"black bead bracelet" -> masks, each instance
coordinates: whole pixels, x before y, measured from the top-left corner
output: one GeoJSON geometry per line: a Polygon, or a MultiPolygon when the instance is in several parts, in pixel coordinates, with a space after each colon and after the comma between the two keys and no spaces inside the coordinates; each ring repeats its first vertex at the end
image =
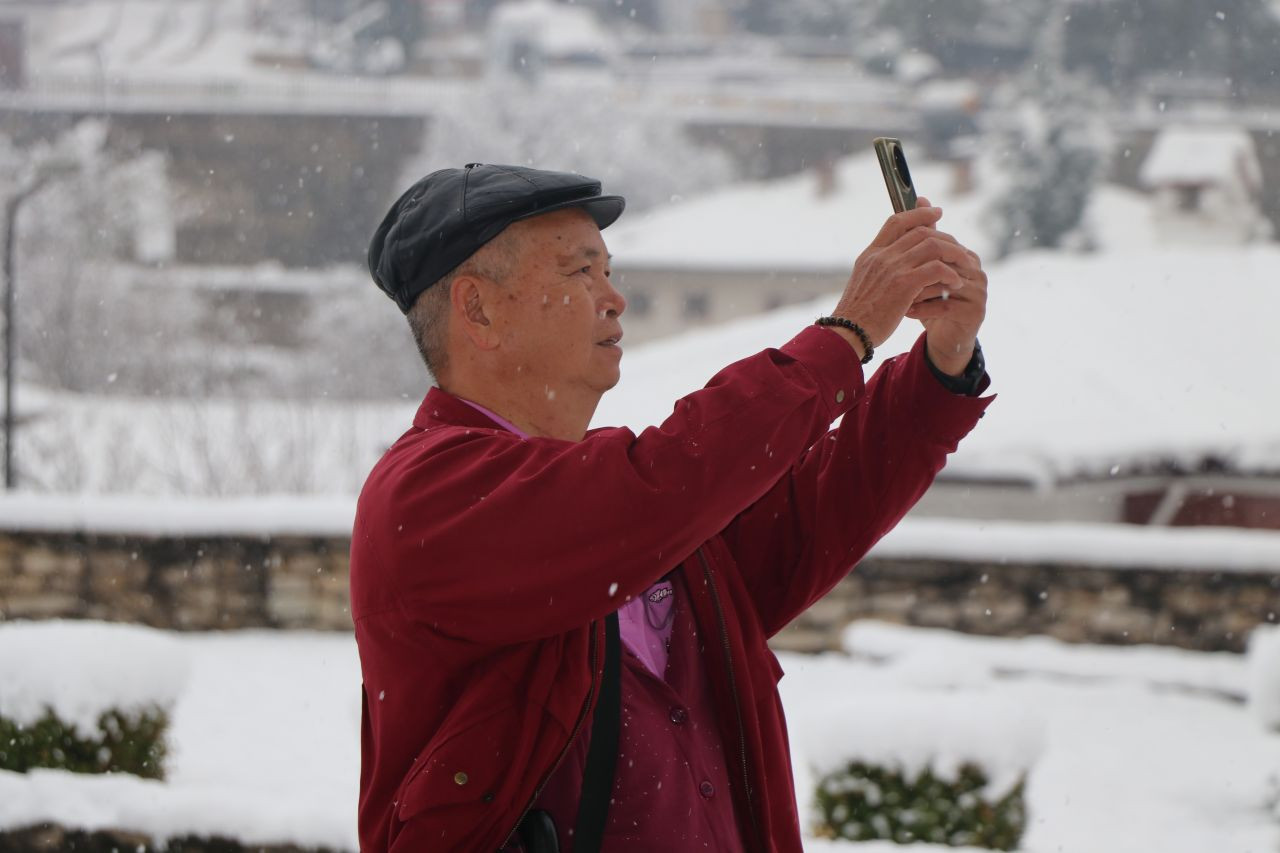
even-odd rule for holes
{"type": "Polygon", "coordinates": [[[848,329],[856,334],[863,345],[865,353],[861,360],[864,365],[872,360],[874,349],[871,339],[864,329],[859,325],[843,317],[833,316],[825,316],[817,319],[815,323],[820,326],[838,326],[848,329]]]}

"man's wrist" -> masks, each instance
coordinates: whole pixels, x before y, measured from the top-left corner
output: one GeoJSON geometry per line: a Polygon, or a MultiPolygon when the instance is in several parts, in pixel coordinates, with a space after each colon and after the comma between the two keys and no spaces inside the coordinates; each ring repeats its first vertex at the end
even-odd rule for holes
{"type": "Polygon", "coordinates": [[[837,334],[848,342],[853,349],[860,362],[865,355],[865,350],[858,336],[850,330],[837,326],[824,326],[829,330],[837,334]]]}
{"type": "Polygon", "coordinates": [[[858,324],[847,318],[836,315],[818,317],[815,324],[835,331],[847,340],[853,348],[861,364],[867,364],[872,358],[874,351],[874,346],[868,333],[858,324]]]}
{"type": "Polygon", "coordinates": [[[925,351],[931,365],[940,372],[955,378],[962,377],[972,358],[974,352],[978,347],[976,337],[968,347],[963,344],[952,347],[939,349],[927,337],[925,351]]]}
{"type": "Polygon", "coordinates": [[[925,362],[936,379],[950,392],[972,397],[979,395],[986,372],[985,362],[980,343],[975,339],[972,349],[966,362],[959,372],[955,373],[944,370],[935,363],[933,355],[927,345],[924,350],[925,362]]]}

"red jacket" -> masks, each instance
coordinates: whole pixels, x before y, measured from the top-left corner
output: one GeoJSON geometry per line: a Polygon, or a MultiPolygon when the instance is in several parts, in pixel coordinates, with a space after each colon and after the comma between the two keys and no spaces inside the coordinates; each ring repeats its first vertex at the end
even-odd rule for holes
{"type": "Polygon", "coordinates": [[[365,682],[359,831],[363,851],[494,851],[503,846],[593,707],[602,665],[603,617],[677,566],[683,570],[700,631],[721,641],[705,658],[725,747],[735,758],[733,797],[748,851],[801,851],[784,717],[776,687],[782,671],[765,641],[831,588],[918,499],[990,401],[951,394],[933,377],[923,359],[923,337],[909,355],[888,360],[866,385],[851,346],[831,331],[813,326],[779,350],[768,350],[725,368],[707,387],[678,401],[670,418],[638,435],[621,428],[594,430],[579,442],[540,438],[521,439],[445,392],[433,388],[408,430],[373,468],[358,503],[351,554],[352,609],[365,682]]]}

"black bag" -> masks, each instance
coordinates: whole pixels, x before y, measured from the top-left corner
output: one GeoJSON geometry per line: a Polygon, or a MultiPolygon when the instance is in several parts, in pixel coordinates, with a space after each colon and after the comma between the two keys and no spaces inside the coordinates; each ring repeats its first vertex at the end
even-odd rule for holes
{"type": "MultiPolygon", "coordinates": [[[[615,611],[606,617],[606,639],[604,669],[599,695],[593,717],[593,727],[583,777],[582,790],[574,833],[576,853],[598,853],[601,845],[614,783],[620,726],[620,633],[618,616],[615,611]]],[[[554,823],[546,810],[532,810],[522,821],[517,831],[526,853],[559,853],[560,847],[554,823]]]]}

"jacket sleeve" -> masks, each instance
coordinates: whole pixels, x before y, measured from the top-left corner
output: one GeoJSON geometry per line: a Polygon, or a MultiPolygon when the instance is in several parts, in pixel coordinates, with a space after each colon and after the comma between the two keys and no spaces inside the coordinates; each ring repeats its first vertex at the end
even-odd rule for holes
{"type": "Polygon", "coordinates": [[[506,432],[443,427],[437,436],[410,433],[375,468],[360,497],[354,534],[378,563],[377,577],[389,580],[395,600],[412,620],[457,639],[504,643],[533,639],[581,626],[618,608],[674,567],[772,487],[835,420],[856,404],[864,391],[861,370],[850,346],[828,330],[806,329],[781,349],[767,350],[720,371],[705,388],[678,401],[670,418],[637,436],[625,428],[594,431],[580,442],[518,437],[506,432]]]}
{"type": "Polygon", "coordinates": [[[924,493],[962,438],[971,430],[995,396],[975,399],[947,391],[928,369],[922,334],[908,354],[888,359],[868,382],[866,391],[838,427],[817,442],[783,478],[728,526],[724,537],[744,577],[767,634],[771,637],[838,583],[881,537],[894,527],[924,493]]]}

